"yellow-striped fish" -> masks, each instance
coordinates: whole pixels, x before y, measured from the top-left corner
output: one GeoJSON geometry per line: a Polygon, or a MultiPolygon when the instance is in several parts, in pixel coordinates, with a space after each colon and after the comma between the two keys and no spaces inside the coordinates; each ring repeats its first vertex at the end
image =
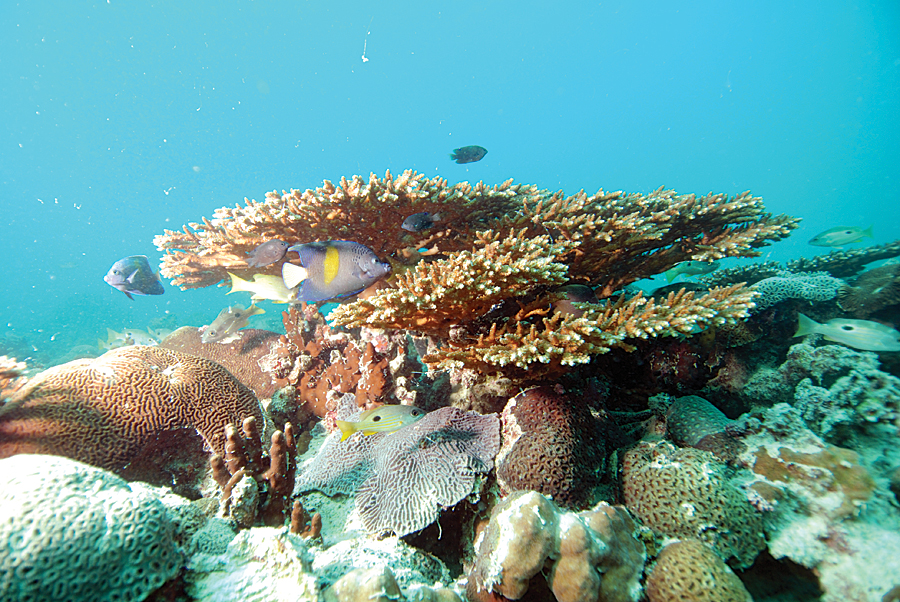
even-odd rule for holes
{"type": "Polygon", "coordinates": [[[356,422],[350,422],[337,420],[336,424],[342,433],[341,441],[347,440],[354,432],[360,432],[366,436],[379,432],[393,432],[422,418],[426,413],[422,410],[415,407],[403,405],[386,405],[380,407],[364,411],[356,422]]]}
{"type": "Polygon", "coordinates": [[[299,285],[297,300],[309,303],[314,303],[358,293],[391,272],[390,264],[381,262],[370,248],[352,241],[324,241],[291,246],[288,251],[294,251],[299,254],[302,267],[285,261],[282,267],[283,284],[290,290],[299,285]]]}

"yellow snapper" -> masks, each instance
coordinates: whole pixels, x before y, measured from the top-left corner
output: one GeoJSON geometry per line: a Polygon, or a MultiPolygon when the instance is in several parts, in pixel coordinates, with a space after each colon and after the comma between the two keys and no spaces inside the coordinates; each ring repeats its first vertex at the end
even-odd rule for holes
{"type": "Polygon", "coordinates": [[[264,313],[266,312],[262,309],[252,304],[250,307],[245,309],[242,305],[237,305],[226,308],[221,311],[217,317],[206,329],[201,336],[202,343],[210,343],[220,341],[233,334],[242,328],[246,327],[250,317],[264,313]]]}
{"type": "Polygon", "coordinates": [[[705,275],[717,270],[719,266],[716,262],[708,262],[692,260],[678,263],[672,268],[664,272],[666,278],[668,282],[672,282],[678,275],[682,275],[686,277],[697,275],[705,275]]]}
{"type": "Polygon", "coordinates": [[[379,432],[393,432],[424,417],[425,412],[419,408],[403,405],[386,405],[381,407],[364,411],[356,422],[350,422],[337,420],[336,423],[342,434],[341,441],[345,440],[357,431],[366,436],[379,432]]]}
{"type": "Polygon", "coordinates": [[[297,300],[308,303],[315,303],[358,293],[391,272],[390,264],[381,262],[370,248],[356,242],[334,240],[330,241],[309,243],[291,246],[287,251],[296,251],[299,255],[302,267],[287,262],[282,265],[283,284],[288,288],[299,286],[297,300]]]}
{"type": "Polygon", "coordinates": [[[277,276],[261,274],[255,274],[251,280],[246,280],[228,272],[232,283],[232,287],[228,294],[239,292],[252,292],[251,301],[271,300],[276,303],[290,303],[296,301],[297,290],[286,287],[282,279],[277,276]]]}
{"type": "Polygon", "coordinates": [[[848,319],[832,319],[823,325],[802,314],[798,314],[799,320],[798,329],[794,336],[803,336],[816,333],[823,335],[826,340],[837,342],[856,349],[868,351],[900,351],[900,332],[885,325],[872,321],[848,319]]]}
{"type": "Polygon", "coordinates": [[[825,231],[817,235],[810,240],[808,244],[816,246],[837,247],[858,242],[865,237],[873,238],[872,226],[865,229],[858,227],[839,226],[825,231]]]}

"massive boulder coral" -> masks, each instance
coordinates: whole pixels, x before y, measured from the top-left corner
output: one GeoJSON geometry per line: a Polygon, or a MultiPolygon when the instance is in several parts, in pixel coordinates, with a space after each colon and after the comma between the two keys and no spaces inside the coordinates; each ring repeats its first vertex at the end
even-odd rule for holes
{"type": "Polygon", "coordinates": [[[157,347],[129,346],[110,351],[95,359],[78,360],[49,369],[34,377],[0,409],[0,458],[22,453],[41,453],[65,456],[113,471],[126,471],[131,463],[146,460],[144,452],[159,443],[167,433],[197,432],[209,448],[219,453],[224,453],[223,425],[227,423],[241,424],[245,417],[253,416],[261,426],[266,424],[256,396],[220,365],[202,358],[157,347]]]}
{"type": "Polygon", "coordinates": [[[646,588],[648,602],[752,602],[753,599],[741,581],[734,573],[710,547],[697,540],[686,540],[669,544],[661,551],[647,577],[646,588]]]}
{"type": "Polygon", "coordinates": [[[569,508],[581,508],[595,504],[599,483],[599,474],[604,462],[604,429],[585,404],[545,386],[530,389],[519,394],[508,403],[502,414],[503,444],[497,459],[497,479],[502,491],[532,490],[541,493],[553,499],[558,505],[569,508]]]}
{"type": "Polygon", "coordinates": [[[640,580],[646,557],[644,545],[634,537],[636,526],[625,509],[602,502],[588,511],[577,513],[563,511],[547,497],[535,492],[517,492],[504,499],[493,510],[488,524],[475,541],[475,556],[468,580],[467,591],[471,599],[489,599],[493,593],[514,600],[522,598],[528,590],[531,579],[544,570],[549,588],[558,602],[636,602],[641,596],[640,580]]]}
{"type": "MultiPolygon", "coordinates": [[[[553,314],[552,306],[561,296],[551,288],[572,279],[596,287],[599,298],[608,298],[629,283],[664,271],[681,261],[756,256],[759,248],[788,235],[798,222],[791,217],[766,215],[761,200],[746,193],[730,198],[725,195],[681,195],[661,188],[647,195],[620,192],[565,195],[507,181],[497,186],[455,184],[407,171],[398,176],[342,179],[338,187],[327,181],[320,189],[268,195],[265,202],[248,201],[244,207],[217,209],[213,220],[155,237],[157,247],[167,252],[160,271],[183,288],[208,286],[226,279],[227,271],[248,275],[247,252],[272,237],[293,243],[352,238],[393,262],[395,276],[371,296],[342,306],[331,315],[336,324],[351,327],[399,328],[432,336],[442,344],[423,359],[432,366],[537,374],[588,361],[591,355],[629,346],[624,339],[692,333],[709,325],[730,322],[746,316],[754,293],[739,286],[716,289],[701,297],[683,291],[660,301],[624,296],[593,307],[582,316],[553,314]],[[399,227],[406,216],[422,211],[440,213],[442,220],[434,231],[410,236],[399,227]]],[[[262,270],[278,274],[280,262],[262,270]]]]}
{"type": "Polygon", "coordinates": [[[9,602],[28,602],[36,600],[94,600],[101,602],[128,600],[139,602],[181,571],[183,562],[165,506],[151,494],[135,487],[109,472],[62,457],[31,454],[22,454],[0,460],[0,599],[9,602]]]}
{"type": "MultiPolygon", "coordinates": [[[[392,533],[401,536],[421,530],[436,520],[442,509],[453,506],[480,489],[479,476],[487,474],[493,467],[493,459],[500,446],[499,420],[496,415],[483,416],[446,406],[429,413],[417,421],[393,432],[381,432],[366,436],[359,434],[341,442],[338,431],[329,435],[316,455],[302,466],[295,488],[297,494],[311,490],[322,491],[328,495],[345,494],[354,496],[358,515],[367,531],[375,534],[392,533]]],[[[360,413],[352,393],[342,398],[336,415],[338,419],[354,421],[360,413]]]]}
{"type": "Polygon", "coordinates": [[[646,525],[661,535],[682,538],[696,538],[709,543],[725,559],[733,558],[737,566],[746,567],[751,565],[759,552],[765,549],[763,518],[760,512],[753,507],[734,479],[734,471],[710,452],[689,448],[680,449],[665,441],[642,441],[624,454],[621,471],[623,495],[626,507],[646,525]]]}

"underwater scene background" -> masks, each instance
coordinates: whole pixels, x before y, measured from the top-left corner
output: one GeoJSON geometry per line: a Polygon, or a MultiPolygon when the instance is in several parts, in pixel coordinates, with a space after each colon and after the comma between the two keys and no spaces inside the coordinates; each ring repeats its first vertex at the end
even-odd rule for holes
{"type": "Polygon", "coordinates": [[[0,174],[5,292],[0,308],[0,536],[0,600],[213,599],[626,600],[900,601],[900,224],[896,189],[900,150],[900,5],[896,2],[515,2],[106,2],[35,2],[0,5],[0,174]],[[68,513],[107,517],[107,525],[70,529],[41,514],[68,502],[68,513]],[[64,587],[49,567],[85,575],[64,587]]]}

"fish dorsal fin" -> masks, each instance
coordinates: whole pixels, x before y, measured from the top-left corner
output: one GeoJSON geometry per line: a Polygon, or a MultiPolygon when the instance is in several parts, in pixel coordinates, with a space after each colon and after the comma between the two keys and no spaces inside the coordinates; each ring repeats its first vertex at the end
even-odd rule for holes
{"type": "Polygon", "coordinates": [[[283,282],[286,288],[291,289],[295,288],[308,277],[308,272],[306,268],[293,264],[289,262],[285,262],[282,267],[282,276],[283,282]]]}

